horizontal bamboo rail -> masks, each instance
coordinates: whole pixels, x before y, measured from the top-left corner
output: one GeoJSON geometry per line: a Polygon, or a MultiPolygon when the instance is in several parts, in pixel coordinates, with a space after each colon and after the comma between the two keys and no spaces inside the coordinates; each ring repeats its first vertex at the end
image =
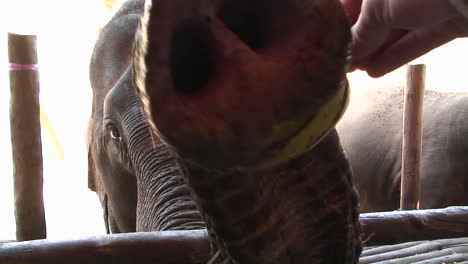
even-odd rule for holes
{"type": "Polygon", "coordinates": [[[451,238],[468,237],[468,207],[450,207],[443,209],[402,211],[362,214],[360,218],[363,234],[364,246],[397,244],[412,241],[425,240],[429,240],[445,238],[451,238]]]}
{"type": "MultiPolygon", "coordinates": [[[[456,239],[447,239],[431,241],[420,241],[419,244],[395,250],[388,248],[387,252],[382,252],[378,254],[370,255],[369,254],[361,256],[359,264],[369,264],[373,263],[386,264],[413,264],[422,261],[432,261],[439,258],[444,257],[448,259],[451,258],[458,258],[468,253],[468,238],[458,238],[456,239]]],[[[434,263],[440,263],[439,261],[434,263]]],[[[468,259],[461,259],[464,260],[468,260],[468,259]]]]}
{"type": "Polygon", "coordinates": [[[82,239],[66,240],[39,240],[23,242],[19,242],[0,245],[0,263],[5,264],[24,264],[28,263],[35,264],[50,264],[54,263],[79,264],[77,263],[96,264],[110,263],[117,264],[123,263],[154,264],[183,264],[205,263],[211,258],[210,247],[205,230],[199,230],[195,231],[172,231],[141,233],[130,233],[106,235],[82,239]]]}
{"type": "MultiPolygon", "coordinates": [[[[71,264],[126,263],[179,264],[206,263],[211,257],[210,247],[205,229],[196,231],[173,231],[138,233],[116,234],[81,239],[56,241],[52,240],[40,240],[11,243],[0,245],[0,263],[5,264],[33,263],[38,264],[64,263],[71,264]]],[[[363,226],[363,238],[371,237],[365,245],[394,244],[416,240],[425,240],[447,238],[468,237],[468,207],[450,207],[445,209],[376,213],[362,214],[360,218],[363,226]]],[[[414,242],[404,246],[409,247],[419,244],[414,242]]],[[[379,253],[375,247],[373,255],[379,253]]]]}

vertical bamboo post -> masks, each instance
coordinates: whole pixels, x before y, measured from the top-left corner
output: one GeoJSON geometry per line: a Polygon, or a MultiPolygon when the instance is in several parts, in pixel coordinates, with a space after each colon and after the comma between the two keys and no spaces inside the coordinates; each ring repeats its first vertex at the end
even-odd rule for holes
{"type": "Polygon", "coordinates": [[[407,72],[407,84],[405,88],[403,116],[403,129],[402,152],[401,190],[401,195],[400,206],[401,210],[410,210],[419,209],[420,183],[420,178],[421,164],[420,166],[422,147],[422,113],[424,94],[425,64],[408,65],[407,72]]]}
{"type": "Polygon", "coordinates": [[[39,75],[37,69],[36,36],[32,35],[20,35],[8,33],[8,42],[10,69],[10,90],[11,94],[10,105],[11,138],[14,175],[14,191],[16,226],[17,241],[40,239],[46,238],[46,228],[43,198],[43,168],[39,100],[39,75]]]}

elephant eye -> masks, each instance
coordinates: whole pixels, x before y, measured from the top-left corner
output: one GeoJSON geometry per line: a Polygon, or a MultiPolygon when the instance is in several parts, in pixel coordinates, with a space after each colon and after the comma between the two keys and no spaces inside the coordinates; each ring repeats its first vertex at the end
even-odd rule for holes
{"type": "Polygon", "coordinates": [[[104,121],[104,131],[109,134],[112,140],[120,142],[121,140],[121,136],[118,128],[114,121],[108,119],[104,121]]]}
{"type": "Polygon", "coordinates": [[[117,141],[121,141],[121,137],[118,131],[112,130],[110,131],[110,135],[112,139],[112,140],[117,141]]]}

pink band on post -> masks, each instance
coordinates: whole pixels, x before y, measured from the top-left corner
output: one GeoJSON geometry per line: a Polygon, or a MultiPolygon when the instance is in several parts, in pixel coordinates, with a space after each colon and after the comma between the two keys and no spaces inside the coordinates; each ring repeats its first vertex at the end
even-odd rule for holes
{"type": "Polygon", "coordinates": [[[10,63],[10,70],[13,71],[30,70],[38,70],[38,64],[22,64],[10,63]]]}

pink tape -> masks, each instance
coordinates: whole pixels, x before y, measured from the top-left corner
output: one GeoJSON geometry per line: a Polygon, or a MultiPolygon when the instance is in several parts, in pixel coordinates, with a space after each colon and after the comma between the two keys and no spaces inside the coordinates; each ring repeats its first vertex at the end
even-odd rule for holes
{"type": "Polygon", "coordinates": [[[38,70],[38,64],[22,64],[10,63],[10,70],[13,71],[30,70],[38,70]]]}

